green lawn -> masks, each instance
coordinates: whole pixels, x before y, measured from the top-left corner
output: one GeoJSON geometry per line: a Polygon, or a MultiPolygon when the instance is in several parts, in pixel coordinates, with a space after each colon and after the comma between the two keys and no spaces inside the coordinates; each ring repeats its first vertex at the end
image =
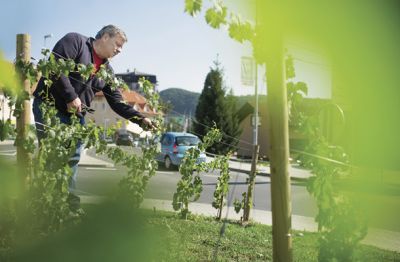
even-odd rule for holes
{"type": "MultiPolygon", "coordinates": [[[[235,222],[230,221],[225,224],[225,231],[224,236],[220,237],[221,228],[224,228],[224,223],[216,221],[213,218],[196,216],[189,220],[184,220],[180,219],[174,214],[163,212],[157,212],[150,215],[149,220],[153,224],[160,226],[162,228],[168,228],[167,232],[164,236],[166,245],[168,251],[163,254],[165,261],[268,261],[272,261],[272,234],[270,226],[259,224],[255,224],[244,227],[235,222]]],[[[317,261],[318,251],[318,235],[313,233],[295,231],[293,239],[293,249],[294,261],[317,261]]],[[[362,245],[355,253],[356,261],[400,261],[400,253],[382,250],[374,247],[362,245]]]]}
{"type": "MultiPolygon", "coordinates": [[[[47,238],[40,242],[31,243],[17,250],[17,257],[11,261],[75,261],[216,261],[272,261],[272,242],[271,227],[259,224],[254,224],[244,227],[233,221],[225,223],[219,222],[210,217],[194,216],[187,220],[180,219],[175,213],[161,211],[143,210],[136,212],[129,212],[127,208],[112,204],[85,207],[87,215],[81,224],[74,228],[47,238]],[[221,228],[224,228],[224,235],[220,236],[221,228]]],[[[318,249],[317,233],[294,232],[293,245],[294,261],[317,261],[318,249]]],[[[400,261],[400,253],[391,252],[368,246],[361,246],[356,252],[357,261],[400,261]]]]}

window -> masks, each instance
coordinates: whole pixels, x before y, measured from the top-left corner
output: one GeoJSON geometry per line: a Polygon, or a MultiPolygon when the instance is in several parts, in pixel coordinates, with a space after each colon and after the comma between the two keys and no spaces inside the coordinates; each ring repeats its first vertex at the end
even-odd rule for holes
{"type": "Polygon", "coordinates": [[[176,137],[176,142],[178,146],[194,146],[198,144],[200,142],[198,138],[196,137],[182,136],[180,137],[176,137]]]}
{"type": "Polygon", "coordinates": [[[161,140],[161,144],[167,146],[171,144],[172,140],[172,138],[170,136],[166,135],[164,136],[163,136],[161,140]]]}
{"type": "Polygon", "coordinates": [[[102,108],[104,112],[106,110],[106,106],[105,103],[102,103],[102,108]]]}

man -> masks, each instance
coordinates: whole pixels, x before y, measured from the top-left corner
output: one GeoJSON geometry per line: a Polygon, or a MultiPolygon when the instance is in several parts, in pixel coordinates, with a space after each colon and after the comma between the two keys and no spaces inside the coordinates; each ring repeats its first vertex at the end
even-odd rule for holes
{"type": "MultiPolygon", "coordinates": [[[[52,79],[53,83],[49,89],[45,84],[45,79],[41,78],[34,93],[33,111],[36,124],[38,139],[43,138],[43,122],[42,113],[39,105],[49,98],[53,101],[58,112],[57,115],[62,123],[70,124],[70,118],[73,113],[77,115],[81,124],[84,124],[84,118],[85,112],[90,106],[96,92],[102,91],[111,108],[118,114],[123,117],[146,128],[150,129],[154,128],[151,120],[145,117],[128,104],[123,103],[122,95],[118,89],[113,89],[106,83],[98,78],[93,74],[88,80],[84,80],[80,74],[76,72],[71,72],[67,78],[64,74],[58,79],[52,79]]],[[[101,65],[105,65],[107,69],[113,72],[108,60],[121,52],[123,45],[127,42],[127,38],[124,32],[114,25],[107,25],[98,32],[95,38],[87,37],[77,33],[69,33],[59,40],[52,51],[56,59],[70,59],[74,60],[76,64],[82,64],[87,65],[91,63],[95,66],[95,71],[99,70],[101,65]]],[[[69,182],[70,195],[69,200],[70,206],[72,210],[79,208],[79,198],[73,194],[76,180],[78,163],[80,159],[81,145],[79,142],[76,151],[69,161],[73,174],[69,182]]]]}

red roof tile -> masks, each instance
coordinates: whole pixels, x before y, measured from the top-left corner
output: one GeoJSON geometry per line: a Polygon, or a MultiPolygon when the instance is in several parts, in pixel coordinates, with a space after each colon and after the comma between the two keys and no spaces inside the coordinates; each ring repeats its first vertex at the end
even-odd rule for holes
{"type": "MultiPolygon", "coordinates": [[[[125,90],[123,91],[121,90],[122,95],[124,100],[125,101],[130,104],[138,104],[142,106],[142,107],[146,104],[146,100],[143,96],[136,92],[131,90],[125,90]]],[[[104,96],[103,92],[100,91],[95,94],[96,97],[104,97],[104,96]]]]}

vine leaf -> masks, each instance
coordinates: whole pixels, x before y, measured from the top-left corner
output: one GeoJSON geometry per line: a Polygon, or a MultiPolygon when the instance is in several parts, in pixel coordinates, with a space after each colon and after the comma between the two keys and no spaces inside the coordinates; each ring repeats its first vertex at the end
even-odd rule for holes
{"type": "Polygon", "coordinates": [[[2,88],[4,87],[10,90],[18,90],[18,82],[14,72],[13,65],[3,60],[2,54],[0,52],[0,73],[1,71],[0,78],[0,87],[2,88]]]}
{"type": "Polygon", "coordinates": [[[238,16],[234,15],[232,15],[231,22],[229,23],[229,27],[228,32],[229,30],[229,36],[234,39],[241,43],[242,43],[246,40],[251,41],[254,37],[254,30],[250,22],[246,21],[242,21],[238,16]]]}
{"type": "Polygon", "coordinates": [[[213,7],[208,9],[206,12],[205,18],[207,23],[212,27],[216,29],[220,28],[221,24],[225,25],[226,24],[227,8],[220,3],[216,3],[213,7]]]}
{"type": "Polygon", "coordinates": [[[191,16],[195,16],[197,13],[201,11],[202,5],[202,0],[185,0],[185,12],[189,13],[191,16]]]}

